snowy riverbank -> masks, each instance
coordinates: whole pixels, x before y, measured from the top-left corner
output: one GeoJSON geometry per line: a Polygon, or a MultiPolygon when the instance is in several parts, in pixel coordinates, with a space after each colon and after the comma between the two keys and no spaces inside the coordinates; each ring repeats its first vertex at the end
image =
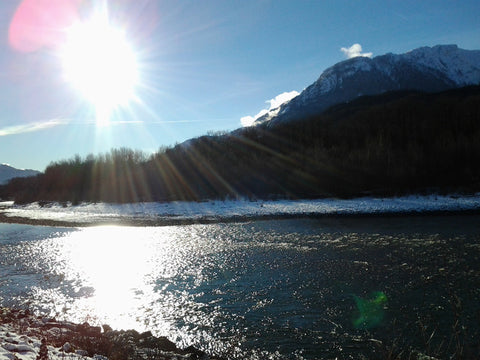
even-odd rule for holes
{"type": "Polygon", "coordinates": [[[258,201],[239,200],[195,202],[143,203],[125,204],[85,203],[78,205],[52,203],[41,205],[37,203],[25,205],[15,205],[10,202],[0,203],[0,222],[55,223],[66,225],[70,224],[78,226],[105,223],[120,223],[144,225],[163,225],[199,222],[211,222],[234,221],[263,218],[269,218],[317,216],[344,216],[419,214],[445,212],[480,211],[480,193],[471,196],[447,195],[417,195],[389,198],[376,198],[368,197],[348,199],[286,200],[258,201]]]}

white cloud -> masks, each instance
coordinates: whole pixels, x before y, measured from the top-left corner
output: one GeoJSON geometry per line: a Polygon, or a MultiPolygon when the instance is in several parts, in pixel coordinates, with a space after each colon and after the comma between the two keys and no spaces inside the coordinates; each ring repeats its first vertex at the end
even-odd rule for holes
{"type": "Polygon", "coordinates": [[[277,108],[283,104],[289,101],[300,94],[296,91],[291,91],[289,92],[285,92],[278,95],[274,98],[266,101],[267,105],[269,102],[270,106],[269,109],[263,109],[258,113],[254,116],[246,116],[241,118],[240,121],[243,127],[254,125],[255,120],[266,114],[270,111],[277,108]]]}
{"type": "Polygon", "coordinates": [[[245,127],[252,126],[256,119],[255,117],[251,116],[245,116],[240,119],[240,121],[243,127],[245,127]]]}
{"type": "Polygon", "coordinates": [[[289,92],[285,92],[276,96],[275,98],[268,101],[266,101],[270,103],[270,110],[274,109],[280,106],[284,103],[299,95],[299,92],[295,91],[291,91],[289,92]]]}
{"type": "Polygon", "coordinates": [[[362,57],[367,57],[371,58],[373,54],[373,53],[370,52],[366,53],[362,53],[362,46],[357,43],[352,45],[352,46],[348,48],[342,47],[341,50],[346,56],[348,59],[361,56],[362,57]]]}

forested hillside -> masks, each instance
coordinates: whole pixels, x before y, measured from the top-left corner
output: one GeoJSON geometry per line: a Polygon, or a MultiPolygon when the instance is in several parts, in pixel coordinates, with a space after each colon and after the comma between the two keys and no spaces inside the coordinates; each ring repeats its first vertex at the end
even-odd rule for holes
{"type": "Polygon", "coordinates": [[[480,191],[480,86],[475,86],[434,94],[411,92],[398,92],[358,99],[347,104],[337,105],[319,115],[269,127],[263,125],[240,129],[234,132],[200,137],[171,148],[165,148],[150,156],[128,149],[116,149],[107,154],[72,159],[53,163],[42,174],[32,178],[14,179],[7,185],[0,188],[0,198],[13,198],[16,202],[49,201],[95,201],[118,202],[193,200],[231,197],[274,198],[309,198],[329,196],[355,196],[370,193],[382,195],[424,191],[480,191]]]}

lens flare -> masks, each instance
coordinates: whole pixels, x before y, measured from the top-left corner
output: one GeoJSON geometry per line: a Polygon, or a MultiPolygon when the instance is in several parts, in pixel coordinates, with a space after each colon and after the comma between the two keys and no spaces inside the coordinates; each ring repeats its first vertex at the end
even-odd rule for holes
{"type": "Polygon", "coordinates": [[[384,318],[385,313],[385,309],[387,302],[387,297],[384,292],[380,291],[375,291],[370,294],[368,298],[362,298],[355,296],[354,297],[358,312],[358,316],[353,320],[353,324],[356,329],[368,329],[373,328],[381,324],[384,318]]]}
{"type": "Polygon", "coordinates": [[[10,46],[14,49],[21,52],[31,52],[36,51],[44,47],[54,47],[60,44],[63,38],[63,29],[71,24],[78,19],[78,9],[82,0],[24,0],[19,5],[10,23],[8,37],[10,46]]]}

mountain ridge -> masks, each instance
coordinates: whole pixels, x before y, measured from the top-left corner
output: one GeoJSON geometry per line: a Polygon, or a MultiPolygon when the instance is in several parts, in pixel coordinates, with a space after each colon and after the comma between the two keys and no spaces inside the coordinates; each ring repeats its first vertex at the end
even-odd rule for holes
{"type": "Polygon", "coordinates": [[[421,47],[406,53],[397,55],[390,53],[372,58],[364,57],[357,57],[340,62],[326,69],[317,80],[305,89],[296,97],[255,120],[254,125],[266,123],[268,127],[276,123],[294,120],[300,118],[317,114],[336,104],[350,101],[362,95],[378,95],[389,91],[406,90],[415,90],[427,92],[437,92],[480,83],[480,50],[469,50],[461,49],[456,45],[438,45],[433,47],[421,47]]]}
{"type": "Polygon", "coordinates": [[[0,185],[5,184],[11,179],[18,177],[26,177],[35,176],[39,174],[40,174],[40,172],[35,170],[29,169],[18,169],[6,164],[0,164],[0,185]]]}

